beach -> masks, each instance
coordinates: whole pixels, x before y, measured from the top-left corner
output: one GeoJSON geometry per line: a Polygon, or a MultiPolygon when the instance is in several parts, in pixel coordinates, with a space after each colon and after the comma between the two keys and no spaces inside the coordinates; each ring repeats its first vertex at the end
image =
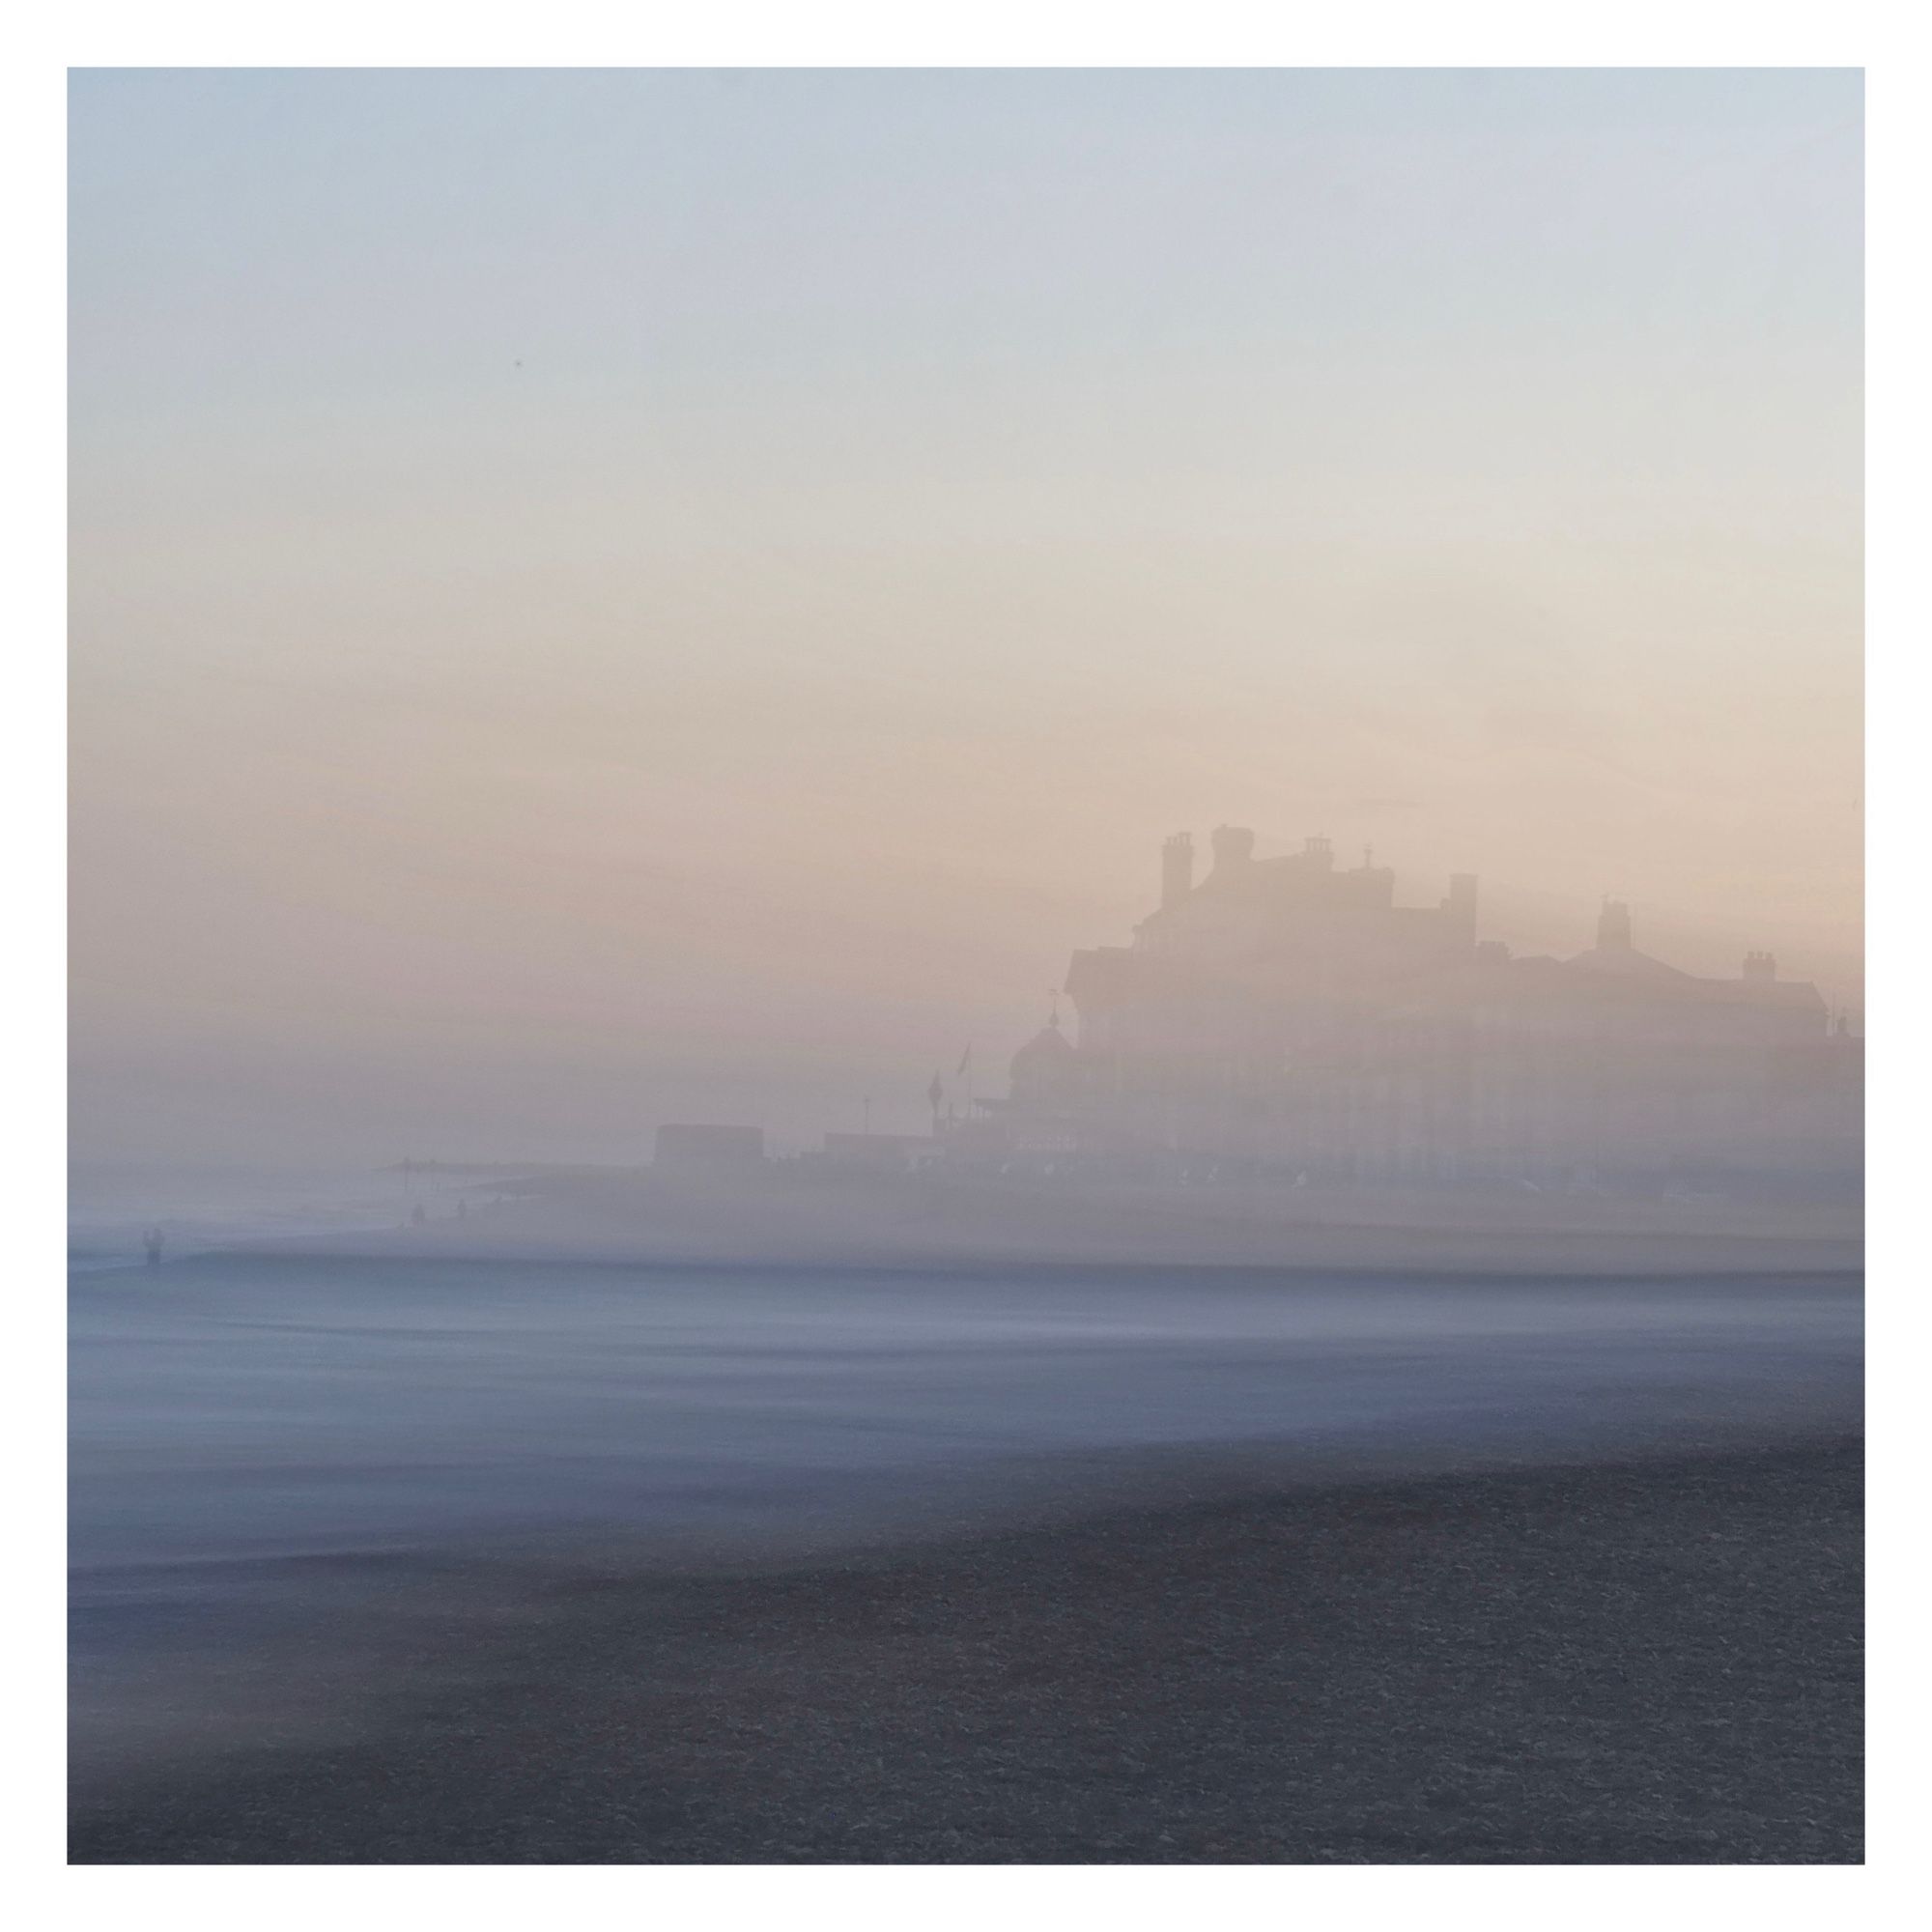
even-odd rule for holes
{"type": "MultiPolygon", "coordinates": [[[[248,1747],[76,1792],[71,1856],[78,1862],[1846,1862],[1861,1857],[1861,1447],[1846,1437],[1804,1444],[1225,1497],[866,1553],[831,1564],[691,1574],[582,1572],[526,1578],[501,1618],[421,1623],[388,1671],[436,1686],[350,1740],[248,1747]]],[[[454,1565],[441,1586],[473,1599],[475,1580],[454,1565]]]]}

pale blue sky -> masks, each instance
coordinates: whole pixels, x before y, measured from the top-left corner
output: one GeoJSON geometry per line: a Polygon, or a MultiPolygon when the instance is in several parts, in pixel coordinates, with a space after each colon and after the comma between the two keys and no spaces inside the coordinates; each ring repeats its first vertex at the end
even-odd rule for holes
{"type": "Polygon", "coordinates": [[[72,210],[76,427],[109,451],[181,434],[225,450],[283,420],[356,447],[521,433],[533,396],[545,406],[545,445],[595,466],[620,439],[627,458],[679,465],[679,424],[726,425],[729,454],[769,436],[781,467],[837,413],[857,464],[918,436],[987,473],[1017,460],[1069,473],[1143,459],[1273,463],[1269,431],[1305,428],[1317,458],[1368,443],[1411,465],[1508,469],[1512,454],[1468,447],[1484,421],[1509,445],[1530,402],[1612,440],[1580,462],[1719,469],[1752,491],[1810,495],[1815,463],[1846,454],[1845,369],[1859,339],[1859,76],[1774,71],[1720,73],[261,73],[82,75],[74,85],[72,210]],[[1771,381],[1778,448],[1758,443],[1771,381]],[[766,420],[746,440],[728,420],[748,409],[766,420]]]}

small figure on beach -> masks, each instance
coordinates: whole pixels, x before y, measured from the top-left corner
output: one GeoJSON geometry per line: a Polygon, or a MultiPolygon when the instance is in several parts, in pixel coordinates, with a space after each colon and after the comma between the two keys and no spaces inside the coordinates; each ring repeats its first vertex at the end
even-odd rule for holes
{"type": "Polygon", "coordinates": [[[412,1226],[419,1228],[426,1225],[428,1217],[425,1208],[421,1204],[417,1204],[413,1208],[411,1217],[412,1226]]]}
{"type": "Polygon", "coordinates": [[[152,1226],[144,1232],[143,1237],[146,1264],[151,1267],[160,1265],[165,1236],[159,1226],[152,1226]]]}

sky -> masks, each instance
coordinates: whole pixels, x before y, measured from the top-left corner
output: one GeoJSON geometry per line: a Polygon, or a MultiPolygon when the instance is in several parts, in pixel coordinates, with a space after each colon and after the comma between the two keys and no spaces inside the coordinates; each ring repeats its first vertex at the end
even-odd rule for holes
{"type": "Polygon", "coordinates": [[[1696,971],[1734,973],[1747,946],[1856,1004],[1861,958],[1861,81],[1850,71],[80,71],[71,91],[72,1136],[82,1160],[638,1159],[664,1120],[758,1120],[785,1146],[835,1128],[920,1125],[930,1075],[972,1047],[990,1092],[1081,946],[1122,942],[1154,900],[1161,836],[1247,823],[1265,856],[1320,833],[1397,867],[1401,899],[1433,904],[1452,869],[1482,875],[1485,931],[1531,950],[1581,951],[1605,892],[1634,903],[1638,943],[1696,971]]]}

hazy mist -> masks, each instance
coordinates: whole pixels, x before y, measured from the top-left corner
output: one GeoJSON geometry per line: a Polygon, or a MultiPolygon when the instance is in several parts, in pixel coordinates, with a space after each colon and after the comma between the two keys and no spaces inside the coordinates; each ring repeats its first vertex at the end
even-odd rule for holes
{"type": "Polygon", "coordinates": [[[1835,1005],[1858,1001],[1861,911],[1861,85],[1856,73],[1764,72],[86,73],[71,98],[74,1138],[83,1159],[377,1161],[413,1154],[641,1159],[661,1120],[755,1120],[779,1138],[923,1122],[925,1081],[972,1043],[998,1064],[1039,1024],[1072,948],[1120,943],[1155,901],[1161,836],[1227,821],[1256,827],[1264,855],[1318,833],[1397,869],[1399,901],[1435,904],[1451,870],[1483,875],[1482,931],[1534,952],[1586,949],[1602,894],[1631,900],[1644,944],[1701,973],[1765,946],[1835,1005]]]}

